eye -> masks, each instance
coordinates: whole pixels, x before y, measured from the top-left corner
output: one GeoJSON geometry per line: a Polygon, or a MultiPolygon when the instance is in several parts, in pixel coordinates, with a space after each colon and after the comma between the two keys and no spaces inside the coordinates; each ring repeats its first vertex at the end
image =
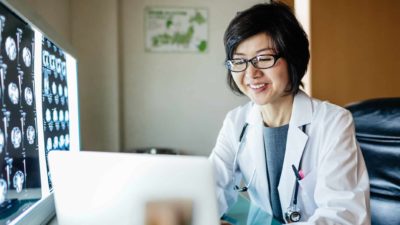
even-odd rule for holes
{"type": "Polygon", "coordinates": [[[264,62],[273,61],[274,59],[274,57],[270,55],[259,55],[261,56],[257,56],[257,60],[260,61],[264,62]]]}
{"type": "Polygon", "coordinates": [[[231,62],[231,64],[235,65],[239,65],[247,63],[246,62],[246,60],[242,59],[233,59],[229,61],[231,62]]]}

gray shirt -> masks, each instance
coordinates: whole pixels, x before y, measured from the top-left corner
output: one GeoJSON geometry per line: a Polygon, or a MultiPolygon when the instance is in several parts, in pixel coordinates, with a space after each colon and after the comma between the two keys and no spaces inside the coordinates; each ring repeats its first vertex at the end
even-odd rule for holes
{"type": "Polygon", "coordinates": [[[278,190],[278,186],[281,174],[285,152],[286,146],[287,136],[289,124],[283,126],[271,128],[272,127],[264,127],[264,143],[268,181],[270,193],[271,206],[272,208],[274,218],[283,222],[282,212],[278,190]]]}

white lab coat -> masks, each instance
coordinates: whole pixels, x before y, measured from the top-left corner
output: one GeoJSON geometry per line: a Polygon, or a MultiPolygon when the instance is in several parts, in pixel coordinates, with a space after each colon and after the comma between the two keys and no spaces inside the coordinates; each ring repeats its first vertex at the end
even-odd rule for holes
{"type": "MultiPolygon", "coordinates": [[[[370,224],[369,191],[369,180],[365,164],[359,147],[356,141],[352,116],[347,110],[332,104],[311,98],[301,91],[295,95],[288,133],[285,156],[278,188],[283,215],[287,210],[290,204],[295,183],[295,176],[291,167],[292,163],[297,167],[303,153],[302,168],[305,176],[300,182],[298,205],[302,214],[302,219],[298,224],[343,224],[347,225],[370,224]],[[306,125],[306,132],[302,131],[302,125],[306,125]]],[[[263,137],[263,122],[259,107],[250,101],[247,105],[236,108],[227,114],[210,158],[214,167],[217,186],[217,196],[221,215],[236,201],[238,193],[233,190],[233,165],[234,157],[239,145],[239,137],[244,124],[248,123],[246,138],[243,148],[238,155],[238,167],[240,171],[237,176],[237,181],[249,182],[255,167],[256,171],[248,192],[252,202],[272,215],[269,193],[263,137]]]]}

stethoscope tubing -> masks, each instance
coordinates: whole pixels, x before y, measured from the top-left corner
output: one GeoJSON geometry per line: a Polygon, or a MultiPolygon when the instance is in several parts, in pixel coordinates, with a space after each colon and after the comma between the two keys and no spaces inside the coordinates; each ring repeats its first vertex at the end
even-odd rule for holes
{"type": "MultiPolygon", "coordinates": [[[[233,168],[233,175],[232,179],[234,186],[233,190],[240,192],[244,192],[248,191],[249,188],[252,183],[255,176],[256,168],[253,169],[252,175],[249,181],[245,186],[241,187],[238,187],[240,186],[236,184],[236,178],[237,164],[239,152],[243,149],[246,139],[247,130],[248,126],[248,123],[245,123],[240,134],[239,139],[239,145],[237,149],[234,157],[233,168]]],[[[299,182],[301,179],[299,175],[298,171],[294,165],[292,165],[292,167],[296,177],[295,182],[292,198],[289,208],[294,209],[298,208],[297,207],[297,201],[299,186],[299,182]]],[[[300,169],[302,160],[303,158],[303,154],[302,156],[299,165],[298,169],[300,169]]],[[[305,131],[305,125],[303,125],[302,129],[304,133],[305,131]]],[[[299,214],[300,216],[300,212],[298,211],[299,214]]]]}

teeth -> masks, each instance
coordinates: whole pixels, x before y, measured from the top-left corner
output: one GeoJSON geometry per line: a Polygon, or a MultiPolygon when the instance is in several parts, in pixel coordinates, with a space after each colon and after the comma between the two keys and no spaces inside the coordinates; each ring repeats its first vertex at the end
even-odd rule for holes
{"type": "Polygon", "coordinates": [[[265,86],[265,84],[260,84],[256,85],[250,84],[250,87],[254,89],[257,89],[265,86]]]}

